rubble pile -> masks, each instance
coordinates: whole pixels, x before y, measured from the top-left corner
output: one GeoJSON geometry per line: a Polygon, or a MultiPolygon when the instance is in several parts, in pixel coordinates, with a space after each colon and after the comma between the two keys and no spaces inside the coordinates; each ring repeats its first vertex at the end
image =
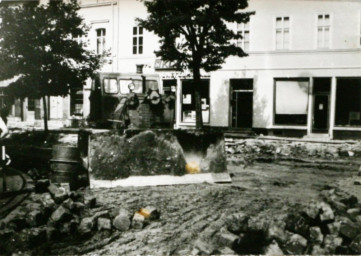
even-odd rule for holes
{"type": "Polygon", "coordinates": [[[338,144],[334,143],[323,143],[280,140],[247,139],[239,138],[225,138],[225,146],[227,155],[230,162],[234,164],[243,164],[258,159],[272,161],[278,159],[286,159],[293,158],[300,159],[304,158],[311,159],[327,159],[344,158],[349,159],[353,157],[361,157],[361,144],[356,142],[352,143],[342,143],[338,144]]]}
{"type": "Polygon", "coordinates": [[[181,146],[179,144],[176,137],[170,134],[161,134],[159,135],[152,131],[145,131],[128,138],[124,135],[120,135],[111,133],[97,135],[93,135],[90,144],[90,164],[93,177],[100,179],[108,179],[112,180],[120,178],[125,178],[131,175],[153,175],[166,174],[181,175],[185,174],[185,166],[186,164],[181,146]]]}
{"type": "Polygon", "coordinates": [[[97,202],[95,197],[87,195],[82,190],[69,192],[66,188],[52,184],[47,180],[38,180],[35,186],[36,193],[33,193],[4,218],[0,222],[0,251],[5,255],[14,253],[29,252],[37,254],[49,253],[49,248],[59,242],[79,242],[87,240],[97,233],[101,232],[105,232],[109,235],[115,232],[126,231],[132,228],[137,229],[141,229],[151,221],[160,218],[160,213],[156,208],[149,206],[141,209],[133,215],[125,209],[106,209],[97,202]]]}
{"type": "Polygon", "coordinates": [[[277,219],[271,219],[271,217],[262,215],[254,216],[249,216],[242,212],[231,214],[210,225],[196,242],[192,253],[196,255],[211,254],[256,254],[279,255],[290,254],[294,255],[307,254],[317,255],[336,254],[361,254],[361,205],[356,198],[338,190],[332,189],[321,192],[324,201],[312,201],[302,210],[295,211],[277,219]]]}

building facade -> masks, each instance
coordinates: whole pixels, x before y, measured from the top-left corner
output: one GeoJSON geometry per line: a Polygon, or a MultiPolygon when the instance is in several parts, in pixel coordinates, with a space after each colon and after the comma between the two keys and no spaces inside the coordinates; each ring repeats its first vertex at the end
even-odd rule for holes
{"type": "MultiPolygon", "coordinates": [[[[244,58],[229,57],[221,70],[209,73],[203,73],[202,105],[204,125],[227,128],[234,130],[252,129],[267,134],[305,136],[316,136],[335,138],[341,138],[361,134],[361,2],[353,0],[250,0],[246,11],[256,11],[248,24],[231,24],[232,28],[243,35],[243,39],[236,42],[250,55],[244,58]]],[[[162,94],[172,85],[176,86],[176,105],[175,128],[185,128],[194,126],[195,117],[193,92],[189,82],[192,74],[175,71],[168,65],[155,57],[154,52],[159,46],[157,36],[136,25],[136,17],[144,18],[148,15],[141,1],[131,0],[82,0],[80,14],[91,27],[88,40],[90,47],[100,53],[107,51],[109,63],[102,68],[101,72],[135,73],[140,66],[144,74],[157,74],[159,78],[159,89],[162,94]]],[[[84,89],[83,100],[84,117],[89,113],[89,98],[91,82],[84,89]]]]}

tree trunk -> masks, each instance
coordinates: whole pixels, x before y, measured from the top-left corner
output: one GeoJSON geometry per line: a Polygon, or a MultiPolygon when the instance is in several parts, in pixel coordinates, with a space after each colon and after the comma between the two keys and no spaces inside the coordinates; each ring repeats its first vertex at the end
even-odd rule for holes
{"type": "Polygon", "coordinates": [[[47,107],[46,96],[44,96],[42,97],[43,101],[44,117],[43,116],[44,122],[44,130],[47,134],[48,130],[48,114],[47,107]]]}
{"type": "Polygon", "coordinates": [[[196,121],[196,129],[202,129],[203,127],[202,113],[201,104],[201,94],[200,96],[201,90],[201,85],[200,68],[194,68],[193,71],[193,82],[195,97],[195,101],[196,121]]]}

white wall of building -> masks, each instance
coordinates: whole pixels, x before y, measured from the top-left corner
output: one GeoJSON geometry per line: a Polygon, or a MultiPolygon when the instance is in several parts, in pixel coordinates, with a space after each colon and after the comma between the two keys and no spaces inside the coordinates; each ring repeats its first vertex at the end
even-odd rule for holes
{"type": "MultiPolygon", "coordinates": [[[[210,74],[210,109],[211,113],[210,126],[229,126],[230,79],[239,78],[251,78],[254,82],[253,128],[275,128],[280,127],[273,124],[274,86],[274,78],[351,77],[361,77],[361,1],[349,0],[326,0],[322,1],[312,0],[250,0],[248,11],[256,11],[255,15],[251,17],[250,26],[250,43],[249,56],[244,58],[232,57],[228,58],[222,69],[210,74]],[[276,50],[275,41],[276,17],[290,17],[290,48],[285,50],[276,50]],[[330,14],[330,47],[325,49],[317,49],[317,23],[319,14],[330,14]]],[[[136,55],[132,54],[132,48],[133,26],[136,26],[135,20],[137,17],[144,18],[147,14],[142,2],[134,0],[82,0],[82,7],[80,13],[91,27],[89,35],[90,47],[96,49],[96,28],[103,28],[107,30],[107,43],[111,50],[111,63],[103,67],[102,71],[125,72],[136,72],[136,64],[144,64],[144,73],[155,73],[154,66],[155,57],[154,52],[158,47],[158,39],[152,33],[145,31],[143,37],[144,43],[143,54],[136,55]]],[[[309,124],[298,128],[303,129],[308,129],[309,124]]]]}

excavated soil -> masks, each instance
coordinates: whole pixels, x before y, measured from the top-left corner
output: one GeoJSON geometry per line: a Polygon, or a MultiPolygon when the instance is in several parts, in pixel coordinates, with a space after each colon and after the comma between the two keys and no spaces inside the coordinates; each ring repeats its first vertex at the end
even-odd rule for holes
{"type": "MultiPolygon", "coordinates": [[[[54,243],[47,253],[56,254],[119,255],[188,255],[194,253],[194,249],[200,237],[206,238],[211,237],[215,230],[214,223],[234,213],[242,212],[250,216],[267,221],[282,219],[291,211],[301,210],[313,199],[320,200],[320,191],[328,189],[343,180],[350,180],[357,172],[357,168],[332,168],[296,167],[292,164],[284,165],[258,163],[245,168],[238,166],[229,166],[228,168],[233,180],[232,184],[213,185],[207,184],[134,188],[95,189],[86,192],[95,196],[101,205],[99,210],[125,208],[132,212],[149,205],[155,206],[161,213],[159,220],[152,222],[141,230],[132,229],[124,232],[116,231],[105,233],[98,232],[93,237],[86,241],[65,241],[60,244],[54,243]]],[[[254,249],[253,253],[260,253],[254,249]]]]}

